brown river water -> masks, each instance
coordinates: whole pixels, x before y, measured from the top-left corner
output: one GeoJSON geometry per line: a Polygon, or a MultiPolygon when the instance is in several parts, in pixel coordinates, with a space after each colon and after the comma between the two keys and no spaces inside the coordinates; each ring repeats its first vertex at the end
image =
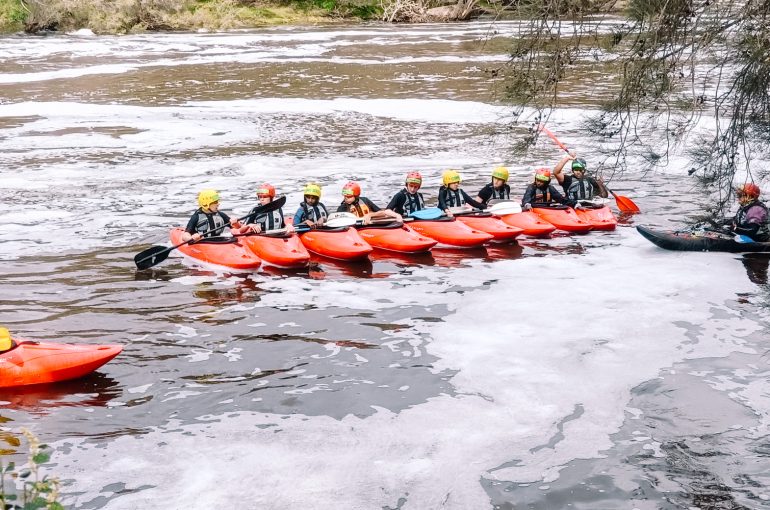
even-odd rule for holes
{"type": "MultiPolygon", "coordinates": [[[[168,243],[168,229],[187,221],[200,188],[219,189],[222,209],[240,216],[255,205],[255,186],[267,180],[288,196],[286,213],[294,213],[306,181],[320,182],[325,204],[337,206],[344,182],[358,179],[368,197],[383,205],[401,187],[406,171],[422,171],[426,198],[432,205],[444,168],[458,168],[472,196],[500,163],[510,167],[512,192],[519,198],[535,166],[553,165],[563,154],[544,138],[526,156],[514,156],[510,148],[527,130],[526,122],[514,124],[493,70],[503,64],[518,23],[479,21],[448,25],[291,27],[232,32],[98,37],[84,33],[35,37],[17,35],[0,37],[0,189],[4,203],[0,236],[0,323],[22,338],[66,342],[122,344],[124,353],[89,377],[65,383],[0,390],[0,430],[16,434],[25,426],[54,449],[45,473],[61,478],[66,507],[85,509],[183,508],[452,509],[715,509],[770,508],[770,393],[767,338],[767,257],[662,251],[641,238],[633,227],[641,223],[674,229],[705,200],[683,176],[684,161],[673,156],[669,169],[614,175],[611,188],[637,202],[643,213],[621,219],[617,231],[536,239],[472,250],[439,250],[413,257],[374,253],[367,262],[348,264],[318,258],[305,270],[236,272],[198,265],[176,254],[150,270],[136,271],[132,256],[151,245],[168,243]]],[[[566,104],[549,119],[550,129],[589,160],[594,142],[582,133],[581,119],[595,109],[603,88],[590,82],[575,85],[566,104]]]]}

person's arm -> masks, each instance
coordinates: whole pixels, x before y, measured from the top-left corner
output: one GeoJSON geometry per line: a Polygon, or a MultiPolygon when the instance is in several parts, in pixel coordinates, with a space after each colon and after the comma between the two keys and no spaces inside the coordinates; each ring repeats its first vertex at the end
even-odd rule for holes
{"type": "Polygon", "coordinates": [[[553,170],[553,174],[559,184],[563,184],[564,177],[563,168],[567,162],[575,159],[575,153],[570,153],[562,158],[555,166],[553,170]]]}
{"type": "Polygon", "coordinates": [[[309,220],[306,221],[305,210],[301,205],[295,214],[293,223],[295,227],[299,225],[304,223],[311,227],[313,226],[313,222],[309,220]]]}
{"type": "Polygon", "coordinates": [[[438,208],[445,212],[449,216],[452,214],[448,211],[448,207],[446,203],[446,197],[447,189],[443,186],[439,188],[438,197],[438,208]]]}
{"type": "Polygon", "coordinates": [[[198,211],[196,211],[189,220],[184,232],[181,237],[182,242],[186,242],[191,240],[197,241],[202,238],[201,234],[197,233],[197,229],[198,211]]]}
{"type": "Polygon", "coordinates": [[[336,211],[337,212],[349,212],[349,208],[345,202],[343,201],[338,207],[336,211]]]}
{"type": "Polygon", "coordinates": [[[609,194],[607,189],[600,177],[592,178],[592,179],[596,193],[598,191],[599,196],[603,198],[608,198],[609,194]]]}
{"type": "Polygon", "coordinates": [[[472,206],[478,209],[482,210],[486,208],[485,204],[481,202],[479,202],[470,197],[464,190],[460,190],[465,201],[472,206]]]}
{"type": "Polygon", "coordinates": [[[549,185],[550,190],[549,190],[552,197],[555,201],[561,204],[566,205],[573,207],[577,204],[577,200],[570,200],[561,194],[555,186],[549,185]]]}
{"type": "Polygon", "coordinates": [[[378,212],[382,210],[381,208],[374,203],[369,199],[365,197],[360,197],[360,200],[368,207],[371,212],[378,212]]]}
{"type": "Polygon", "coordinates": [[[403,205],[406,199],[406,198],[402,192],[396,193],[388,204],[386,208],[391,210],[399,214],[403,214],[404,210],[403,209],[403,205]]]}
{"type": "Polygon", "coordinates": [[[492,191],[489,186],[485,186],[479,191],[476,199],[477,201],[486,205],[492,195],[492,191]]]}
{"type": "Polygon", "coordinates": [[[524,210],[532,210],[532,203],[534,202],[535,194],[535,188],[534,184],[528,185],[522,198],[521,205],[524,210]]]}

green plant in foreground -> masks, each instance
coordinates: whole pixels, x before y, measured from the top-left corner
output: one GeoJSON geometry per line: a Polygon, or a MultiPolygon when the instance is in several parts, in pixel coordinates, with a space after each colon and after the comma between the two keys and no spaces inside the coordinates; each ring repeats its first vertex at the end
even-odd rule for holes
{"type": "MultiPolygon", "coordinates": [[[[41,444],[35,435],[27,429],[22,429],[22,433],[26,439],[29,446],[28,467],[17,469],[14,462],[4,463],[2,455],[13,452],[15,450],[0,450],[0,510],[34,510],[38,509],[57,510],[64,510],[64,506],[58,501],[60,483],[58,478],[39,477],[39,466],[50,460],[50,449],[46,444],[41,444]],[[17,480],[23,480],[21,492],[17,490],[17,480]]],[[[0,440],[13,447],[21,446],[19,439],[10,434],[0,432],[0,440]]]]}

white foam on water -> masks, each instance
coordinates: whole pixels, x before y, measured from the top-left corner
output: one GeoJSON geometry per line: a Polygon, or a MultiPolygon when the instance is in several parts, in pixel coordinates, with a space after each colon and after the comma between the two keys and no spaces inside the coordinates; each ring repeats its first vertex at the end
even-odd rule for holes
{"type": "MultiPolygon", "coordinates": [[[[239,506],[245,501],[253,508],[377,508],[407,499],[403,508],[488,508],[490,502],[479,481],[481,477],[547,485],[558,478],[560,469],[571,460],[599,457],[611,444],[610,437],[622,424],[632,388],[677,362],[690,357],[721,356],[746,348],[746,336],[753,333],[738,312],[724,305],[727,297],[751,289],[741,266],[731,255],[688,253],[684,256],[654,248],[629,228],[621,230],[622,246],[593,249],[580,256],[532,257],[489,266],[498,282],[487,288],[453,294],[434,289],[454,311],[441,323],[420,323],[416,327],[431,340],[423,348],[438,358],[433,371],[450,374],[455,395],[441,394],[397,413],[381,408],[365,419],[350,415],[338,421],[329,417],[242,412],[206,418],[202,424],[172,423],[142,436],[122,437],[98,446],[79,440],[67,440],[67,451],[56,451],[57,471],[72,479],[68,492],[82,492],[81,502],[98,496],[104,486],[122,480],[129,488],[152,487],[111,500],[105,508],[239,506]],[[583,414],[563,424],[563,439],[558,439],[557,426],[578,407],[582,406],[583,414]],[[592,288],[573,300],[575,289],[592,288]]],[[[476,280],[479,267],[454,270],[459,279],[476,280]]],[[[325,295],[332,286],[311,287],[309,294],[325,295]]],[[[755,389],[747,389],[747,396],[754,397],[755,389]]]]}

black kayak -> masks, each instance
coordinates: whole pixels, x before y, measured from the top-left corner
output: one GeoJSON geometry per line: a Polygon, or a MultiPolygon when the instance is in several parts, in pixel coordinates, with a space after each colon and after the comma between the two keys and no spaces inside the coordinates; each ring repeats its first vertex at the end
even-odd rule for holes
{"type": "Polygon", "coordinates": [[[670,250],[681,251],[705,251],[739,253],[744,252],[770,252],[770,242],[751,242],[745,243],[737,242],[731,237],[715,232],[706,232],[702,235],[695,235],[687,233],[678,233],[657,231],[641,226],[636,226],[639,233],[658,247],[670,250]]]}

